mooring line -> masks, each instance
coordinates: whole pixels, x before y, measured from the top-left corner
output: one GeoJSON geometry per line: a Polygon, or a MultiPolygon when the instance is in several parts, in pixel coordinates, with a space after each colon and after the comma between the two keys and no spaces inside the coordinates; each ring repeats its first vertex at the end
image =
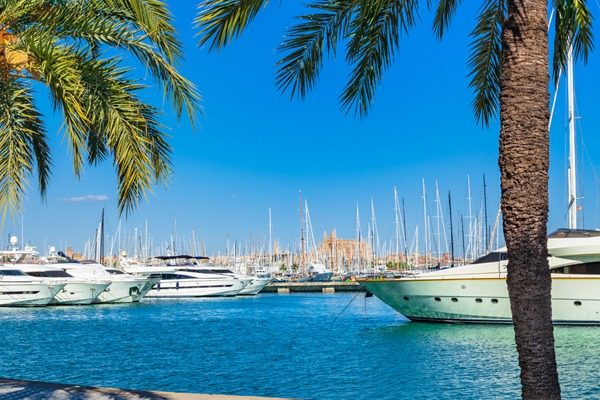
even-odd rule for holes
{"type": "Polygon", "coordinates": [[[332,323],[335,323],[338,319],[352,303],[361,292],[357,292],[351,300],[341,311],[335,318],[332,323]]]}

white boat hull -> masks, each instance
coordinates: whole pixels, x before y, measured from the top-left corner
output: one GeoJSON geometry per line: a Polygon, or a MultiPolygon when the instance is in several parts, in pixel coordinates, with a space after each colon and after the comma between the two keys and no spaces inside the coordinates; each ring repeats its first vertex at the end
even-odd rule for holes
{"type": "MultiPolygon", "coordinates": [[[[512,323],[512,319],[505,277],[495,278],[447,279],[421,279],[405,278],[394,280],[384,280],[360,281],[366,288],[385,303],[409,319],[419,321],[469,322],[492,323],[512,323]]],[[[553,323],[558,324],[576,324],[593,325],[600,324],[600,277],[596,275],[582,275],[552,274],[552,301],[553,323]]]]}
{"type": "Polygon", "coordinates": [[[126,303],[139,302],[149,291],[156,282],[158,282],[158,279],[138,278],[140,279],[113,280],[109,286],[94,300],[94,303],[126,303]]]}
{"type": "Polygon", "coordinates": [[[243,289],[239,292],[239,295],[255,295],[259,293],[263,288],[271,282],[271,278],[261,278],[255,277],[257,278],[252,278],[252,280],[249,285],[248,285],[243,289]]]}
{"type": "Polygon", "coordinates": [[[50,304],[63,305],[87,305],[92,304],[95,299],[104,292],[104,291],[110,284],[110,282],[102,283],[92,283],[83,282],[79,283],[69,283],[60,291],[56,295],[50,304]]]}
{"type": "Polygon", "coordinates": [[[190,279],[172,280],[163,280],[148,292],[146,297],[153,298],[170,298],[193,297],[208,297],[231,296],[238,295],[248,282],[237,279],[190,279]]]}
{"type": "Polygon", "coordinates": [[[0,281],[0,306],[44,306],[49,304],[57,293],[64,288],[65,283],[38,283],[16,282],[8,282],[4,283],[0,281]]]}

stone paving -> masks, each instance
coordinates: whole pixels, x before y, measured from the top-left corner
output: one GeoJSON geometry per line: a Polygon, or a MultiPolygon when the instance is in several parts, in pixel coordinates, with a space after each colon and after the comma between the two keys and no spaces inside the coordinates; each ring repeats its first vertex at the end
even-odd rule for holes
{"type": "Polygon", "coordinates": [[[59,384],[33,381],[15,380],[0,378],[0,400],[185,400],[264,400],[264,397],[254,397],[198,394],[186,393],[174,393],[154,391],[145,391],[109,388],[103,388],[84,386],[59,384]]]}

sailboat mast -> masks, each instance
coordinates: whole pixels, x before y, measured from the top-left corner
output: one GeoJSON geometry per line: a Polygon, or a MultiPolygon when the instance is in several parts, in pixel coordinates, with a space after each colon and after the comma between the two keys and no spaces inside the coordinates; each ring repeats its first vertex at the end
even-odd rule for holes
{"type": "Polygon", "coordinates": [[[299,193],[300,201],[299,199],[300,207],[299,205],[300,224],[301,246],[301,264],[300,266],[303,271],[305,267],[305,249],[304,228],[303,215],[305,211],[304,209],[304,205],[302,199],[302,192],[300,189],[299,193]]]}
{"type": "Polygon", "coordinates": [[[428,229],[429,223],[428,225],[427,211],[426,194],[425,181],[423,177],[422,180],[422,196],[423,200],[424,222],[424,227],[425,249],[425,265],[429,264],[428,263],[428,255],[429,251],[428,244],[428,229]]]}
{"type": "Polygon", "coordinates": [[[451,193],[449,190],[448,195],[449,214],[450,222],[450,235],[451,255],[451,267],[455,266],[454,265],[454,249],[453,228],[452,208],[451,197],[451,193]]]}
{"type": "Polygon", "coordinates": [[[272,261],[272,225],[271,212],[271,208],[268,209],[269,225],[269,266],[271,265],[272,261]]]}
{"type": "Polygon", "coordinates": [[[403,228],[404,248],[405,262],[408,263],[408,256],[407,241],[406,222],[406,218],[405,207],[404,198],[402,198],[402,214],[403,228]]]}
{"type": "Polygon", "coordinates": [[[577,229],[577,224],[576,171],[575,131],[575,113],[574,90],[573,63],[573,49],[572,45],[569,49],[567,60],[567,79],[568,101],[569,142],[569,156],[568,179],[568,225],[569,229],[577,229]]]}
{"type": "Polygon", "coordinates": [[[395,223],[395,258],[397,263],[399,264],[400,258],[399,252],[400,232],[399,210],[398,197],[396,189],[396,187],[394,187],[394,201],[395,223]]]}
{"type": "Polygon", "coordinates": [[[486,183],[485,174],[483,174],[483,180],[484,202],[484,221],[485,227],[484,232],[485,230],[485,248],[486,250],[489,246],[490,237],[488,221],[487,202],[487,187],[486,183]]]}

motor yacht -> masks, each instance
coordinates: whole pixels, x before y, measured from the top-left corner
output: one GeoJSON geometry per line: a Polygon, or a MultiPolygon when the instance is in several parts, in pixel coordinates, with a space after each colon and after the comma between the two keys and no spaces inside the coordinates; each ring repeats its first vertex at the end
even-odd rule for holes
{"type": "Polygon", "coordinates": [[[268,274],[264,273],[258,273],[253,276],[248,276],[251,278],[251,282],[243,289],[240,291],[239,295],[255,295],[259,293],[266,286],[272,281],[272,277],[268,274]]]}
{"type": "MultiPolygon", "coordinates": [[[[512,323],[512,318],[506,280],[508,257],[504,247],[477,260],[471,264],[421,273],[396,279],[368,279],[359,281],[370,292],[407,318],[414,321],[473,322],[498,323],[512,323]]],[[[552,282],[552,315],[554,324],[600,324],[600,230],[562,229],[551,234],[548,239],[548,259],[552,282]]]]}
{"type": "Polygon", "coordinates": [[[29,276],[19,269],[13,266],[5,266],[0,266],[0,306],[44,306],[49,304],[60,291],[64,288],[67,283],[66,281],[62,281],[43,279],[29,276]]]}
{"type": "Polygon", "coordinates": [[[222,268],[214,268],[199,265],[199,261],[208,259],[204,257],[198,257],[186,255],[175,255],[171,256],[159,256],[154,258],[150,268],[157,268],[161,277],[160,281],[150,291],[147,296],[157,298],[164,297],[168,298],[191,297],[235,296],[250,283],[251,279],[237,277],[232,271],[222,268]],[[175,270],[172,272],[159,271],[166,266],[175,270]]]}
{"type": "Polygon", "coordinates": [[[96,303],[124,303],[139,302],[160,279],[157,278],[134,276],[114,268],[107,267],[94,261],[76,261],[69,258],[60,252],[50,254],[44,258],[45,262],[50,265],[61,269],[65,271],[73,277],[84,279],[97,279],[110,281],[110,285],[92,302],[96,303]]]}
{"type": "Polygon", "coordinates": [[[67,282],[63,289],[56,294],[50,304],[59,305],[87,305],[91,304],[111,285],[111,281],[107,279],[89,278],[77,278],[71,275],[62,269],[52,266],[44,264],[19,264],[19,268],[27,275],[46,279],[50,281],[58,280],[67,282]]]}

